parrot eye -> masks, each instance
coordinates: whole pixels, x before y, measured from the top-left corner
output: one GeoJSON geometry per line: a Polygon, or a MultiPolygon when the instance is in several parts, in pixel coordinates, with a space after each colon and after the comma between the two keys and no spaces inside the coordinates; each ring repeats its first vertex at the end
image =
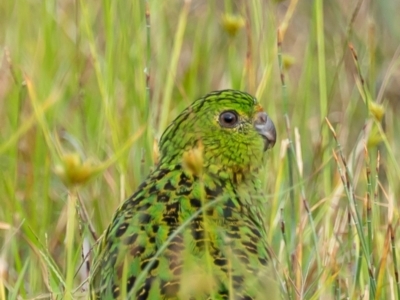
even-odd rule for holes
{"type": "Polygon", "coordinates": [[[222,113],[221,113],[219,117],[219,122],[221,126],[231,128],[236,126],[238,122],[239,119],[237,113],[233,111],[226,111],[222,113]]]}

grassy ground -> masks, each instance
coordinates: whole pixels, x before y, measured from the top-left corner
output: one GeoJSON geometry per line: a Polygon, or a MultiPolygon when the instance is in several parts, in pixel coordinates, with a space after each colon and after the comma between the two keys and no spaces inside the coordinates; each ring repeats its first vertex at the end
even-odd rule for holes
{"type": "Polygon", "coordinates": [[[5,0],[0,5],[0,299],[77,299],[85,296],[87,268],[82,259],[108,224],[115,209],[144,179],[155,159],[155,142],[169,122],[194,99],[216,89],[233,88],[247,91],[257,96],[277,126],[278,143],[270,153],[263,177],[268,198],[268,213],[265,217],[269,232],[269,242],[274,251],[284,299],[400,299],[399,258],[400,140],[396,133],[399,129],[400,73],[398,16],[400,7],[396,0],[378,1],[294,1],[164,1],[156,0],[148,1],[148,18],[145,1],[5,0]],[[150,92],[146,89],[146,73],[150,92]]]}

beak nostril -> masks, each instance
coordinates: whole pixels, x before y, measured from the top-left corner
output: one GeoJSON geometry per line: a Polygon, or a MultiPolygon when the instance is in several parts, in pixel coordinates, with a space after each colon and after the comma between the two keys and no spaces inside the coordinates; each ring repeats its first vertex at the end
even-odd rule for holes
{"type": "Polygon", "coordinates": [[[268,115],[264,112],[261,112],[257,114],[256,122],[255,120],[256,125],[261,125],[267,123],[268,119],[268,115]]]}
{"type": "Polygon", "coordinates": [[[273,122],[272,121],[265,112],[258,112],[256,116],[254,122],[254,127],[265,140],[266,144],[265,145],[265,150],[266,150],[273,147],[276,141],[276,130],[273,122]]]}

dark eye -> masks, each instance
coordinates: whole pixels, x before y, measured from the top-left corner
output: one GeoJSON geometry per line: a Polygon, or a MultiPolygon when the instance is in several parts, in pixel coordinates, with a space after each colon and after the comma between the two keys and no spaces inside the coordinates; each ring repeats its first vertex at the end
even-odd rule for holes
{"type": "Polygon", "coordinates": [[[230,111],[226,111],[222,113],[221,113],[219,117],[219,122],[221,126],[226,127],[230,127],[228,128],[235,127],[237,124],[239,119],[237,114],[235,113],[237,112],[230,111]]]}

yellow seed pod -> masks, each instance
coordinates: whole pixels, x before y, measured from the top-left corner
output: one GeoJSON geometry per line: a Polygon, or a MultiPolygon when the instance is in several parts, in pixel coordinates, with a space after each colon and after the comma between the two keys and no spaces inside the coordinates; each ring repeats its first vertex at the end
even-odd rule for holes
{"type": "Polygon", "coordinates": [[[199,143],[196,148],[191,149],[183,153],[183,164],[184,168],[190,170],[194,175],[198,176],[202,173],[203,165],[203,152],[204,148],[202,144],[203,143],[199,143]]]}
{"type": "Polygon", "coordinates": [[[374,125],[371,130],[370,134],[367,141],[367,146],[368,148],[372,148],[377,146],[381,143],[383,139],[377,127],[374,125]]]}
{"type": "Polygon", "coordinates": [[[94,173],[95,175],[96,169],[93,164],[89,161],[82,162],[80,157],[78,153],[66,153],[61,158],[61,164],[57,165],[55,169],[55,173],[68,185],[82,184],[89,180],[94,173]]]}
{"type": "Polygon", "coordinates": [[[236,15],[225,13],[227,14],[222,15],[222,25],[225,31],[231,36],[234,37],[243,26],[244,28],[245,22],[244,18],[238,15],[236,15]]]}
{"type": "Polygon", "coordinates": [[[283,54],[282,57],[282,68],[285,70],[287,70],[291,68],[295,63],[295,58],[293,56],[285,54],[283,54]]]}
{"type": "Polygon", "coordinates": [[[380,122],[384,116],[385,110],[383,106],[384,105],[379,104],[375,102],[371,101],[370,103],[369,101],[369,108],[370,112],[374,117],[376,120],[380,122]]]}

